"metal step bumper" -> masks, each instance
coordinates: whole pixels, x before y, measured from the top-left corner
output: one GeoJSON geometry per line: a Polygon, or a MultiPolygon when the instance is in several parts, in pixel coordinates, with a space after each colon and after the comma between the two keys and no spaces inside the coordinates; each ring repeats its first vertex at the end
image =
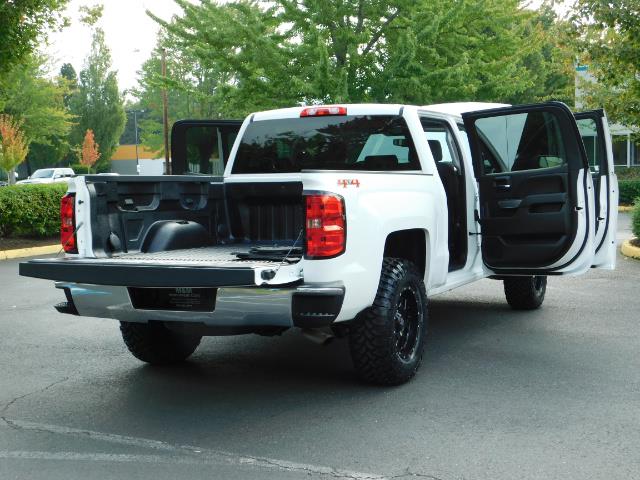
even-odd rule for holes
{"type": "Polygon", "coordinates": [[[55,287],[63,289],[79,315],[84,316],[107,318],[131,322],[146,323],[150,321],[159,321],[181,323],[198,323],[213,327],[290,327],[313,328],[330,325],[339,314],[344,296],[344,287],[340,285],[303,285],[273,288],[265,287],[217,287],[214,310],[210,311],[156,310],[135,308],[128,288],[122,286],[94,285],[64,282],[57,282],[55,287]]]}

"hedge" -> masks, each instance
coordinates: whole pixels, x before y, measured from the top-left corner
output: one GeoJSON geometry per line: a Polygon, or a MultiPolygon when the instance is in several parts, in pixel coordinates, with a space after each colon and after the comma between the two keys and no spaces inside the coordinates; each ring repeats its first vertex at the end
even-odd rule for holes
{"type": "Polygon", "coordinates": [[[640,197],[640,180],[619,180],[619,203],[625,205],[629,205],[633,204],[635,199],[640,197]]]}
{"type": "Polygon", "coordinates": [[[60,224],[60,200],[67,190],[66,182],[55,184],[31,184],[0,187],[0,237],[13,236],[54,236],[59,232],[60,224]]]}
{"type": "Polygon", "coordinates": [[[615,166],[615,172],[619,180],[640,180],[640,166],[626,167],[615,166]]]}
{"type": "Polygon", "coordinates": [[[85,165],[79,164],[73,164],[69,165],[69,168],[72,168],[77,175],[82,175],[87,174],[87,168],[85,165]]]}

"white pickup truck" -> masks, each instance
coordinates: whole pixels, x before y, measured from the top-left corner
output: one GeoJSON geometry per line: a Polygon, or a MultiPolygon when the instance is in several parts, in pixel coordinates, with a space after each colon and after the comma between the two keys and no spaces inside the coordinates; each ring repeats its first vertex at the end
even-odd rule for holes
{"type": "Polygon", "coordinates": [[[419,367],[425,346],[429,297],[487,277],[502,280],[507,301],[515,309],[535,309],[543,303],[547,275],[578,275],[592,268],[614,269],[616,256],[617,186],[607,121],[602,110],[575,115],[561,102],[521,106],[467,103],[423,106],[361,104],[291,108],[254,113],[243,121],[182,121],[175,124],[172,133],[173,176],[155,177],[86,175],[73,178],[61,205],[61,238],[66,257],[31,260],[20,264],[21,275],[55,280],[67,299],[56,307],[60,312],[119,320],[124,341],[133,355],[146,362],[161,364],[185,360],[195,350],[203,336],[251,333],[274,335],[296,326],[312,337],[347,336],[355,368],[362,379],[379,384],[400,384],[410,379],[419,367]]]}

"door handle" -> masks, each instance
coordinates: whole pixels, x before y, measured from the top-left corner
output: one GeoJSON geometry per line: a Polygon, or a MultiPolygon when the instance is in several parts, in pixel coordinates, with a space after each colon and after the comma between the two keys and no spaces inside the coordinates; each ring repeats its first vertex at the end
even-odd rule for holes
{"type": "Polygon", "coordinates": [[[510,182],[510,178],[506,176],[502,177],[495,177],[494,180],[494,185],[496,189],[501,190],[507,190],[511,188],[510,182]]]}

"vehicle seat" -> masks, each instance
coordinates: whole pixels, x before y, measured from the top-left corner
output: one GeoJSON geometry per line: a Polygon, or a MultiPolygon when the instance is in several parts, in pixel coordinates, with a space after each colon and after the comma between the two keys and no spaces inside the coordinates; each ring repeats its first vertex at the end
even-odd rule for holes
{"type": "Polygon", "coordinates": [[[396,155],[372,155],[364,157],[364,165],[365,169],[370,170],[397,170],[399,163],[398,159],[396,155]]]}
{"type": "Polygon", "coordinates": [[[459,183],[459,176],[456,167],[450,162],[443,162],[443,156],[441,143],[437,140],[429,140],[428,142],[434,158],[438,172],[444,187],[447,197],[448,203],[450,198],[454,199],[458,191],[459,183]]]}
{"type": "Polygon", "coordinates": [[[457,198],[459,190],[460,178],[455,166],[450,162],[443,162],[442,144],[437,140],[428,140],[429,145],[433,155],[439,175],[445,191],[448,210],[448,231],[450,255],[453,255],[457,234],[456,230],[460,223],[459,221],[460,217],[457,207],[458,205],[457,198]]]}

